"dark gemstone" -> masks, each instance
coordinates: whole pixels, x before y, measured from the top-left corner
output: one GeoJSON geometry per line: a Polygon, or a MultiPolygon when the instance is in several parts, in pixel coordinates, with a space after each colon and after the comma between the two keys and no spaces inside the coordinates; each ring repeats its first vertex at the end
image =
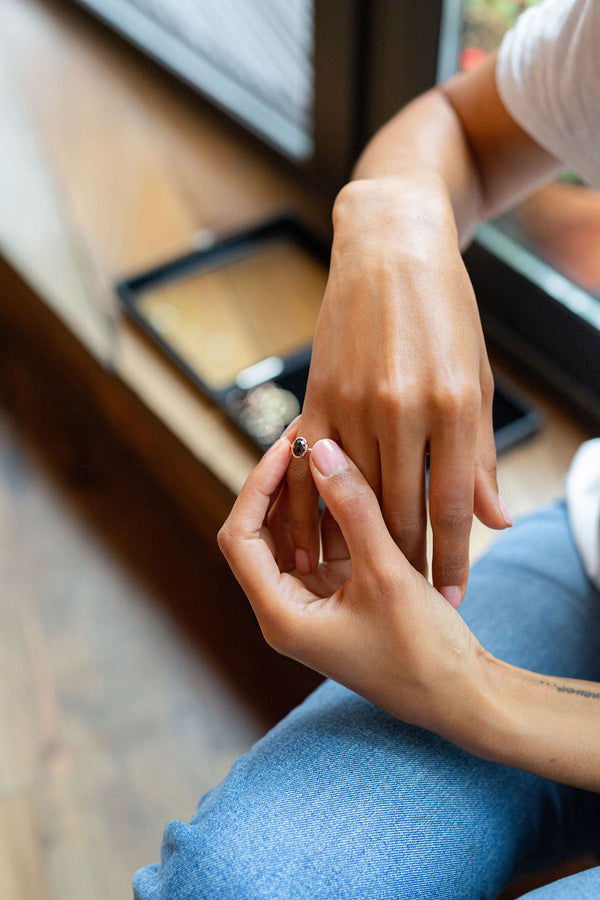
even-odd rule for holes
{"type": "Polygon", "coordinates": [[[308,445],[306,439],[299,437],[297,437],[292,446],[292,453],[294,457],[298,458],[302,458],[306,453],[308,449],[308,445]]]}

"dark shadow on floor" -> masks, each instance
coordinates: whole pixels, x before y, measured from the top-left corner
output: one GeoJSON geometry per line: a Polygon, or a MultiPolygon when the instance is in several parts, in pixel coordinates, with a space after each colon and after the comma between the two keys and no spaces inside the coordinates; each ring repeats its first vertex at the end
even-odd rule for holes
{"type": "MultiPolygon", "coordinates": [[[[13,421],[21,437],[69,505],[86,521],[151,594],[155,603],[165,610],[189,642],[203,655],[208,657],[222,675],[268,728],[302,700],[321,680],[315,673],[275,653],[264,641],[247,600],[218,552],[215,541],[209,546],[199,541],[132,454],[99,422],[86,418],[78,397],[72,396],[51,370],[24,349],[4,345],[0,361],[0,413],[13,421]]],[[[201,511],[202,498],[197,499],[201,511]]]]}

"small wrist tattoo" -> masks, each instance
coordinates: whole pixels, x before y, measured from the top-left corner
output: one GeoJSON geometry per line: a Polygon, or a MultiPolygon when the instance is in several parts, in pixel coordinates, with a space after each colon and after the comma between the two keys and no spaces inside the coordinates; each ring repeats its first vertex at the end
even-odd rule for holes
{"type": "Polygon", "coordinates": [[[600,692],[596,692],[588,689],[580,688],[576,688],[566,685],[561,685],[553,682],[540,679],[539,683],[542,685],[554,688],[558,693],[564,693],[588,699],[600,700],[600,692]]]}

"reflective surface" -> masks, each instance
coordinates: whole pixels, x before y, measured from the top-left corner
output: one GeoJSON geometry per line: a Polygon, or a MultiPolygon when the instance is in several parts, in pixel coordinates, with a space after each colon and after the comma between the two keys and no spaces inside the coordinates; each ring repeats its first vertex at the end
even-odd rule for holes
{"type": "Polygon", "coordinates": [[[240,387],[251,388],[252,367],[257,366],[258,375],[255,383],[266,380],[260,373],[269,368],[268,378],[278,374],[273,368],[279,359],[284,359],[311,344],[326,282],[327,270],[299,245],[285,238],[269,242],[216,268],[204,270],[191,277],[156,286],[139,296],[137,310],[172,348],[188,367],[214,392],[234,385],[240,372],[248,377],[240,387]]]}
{"type": "MultiPolygon", "coordinates": [[[[581,184],[575,173],[568,173],[564,178],[535,193],[515,210],[495,222],[507,235],[521,243],[580,288],[596,297],[600,297],[600,193],[581,184]]],[[[541,0],[468,0],[465,4],[460,65],[462,69],[474,69],[498,47],[504,34],[524,10],[538,4],[541,0]]]]}

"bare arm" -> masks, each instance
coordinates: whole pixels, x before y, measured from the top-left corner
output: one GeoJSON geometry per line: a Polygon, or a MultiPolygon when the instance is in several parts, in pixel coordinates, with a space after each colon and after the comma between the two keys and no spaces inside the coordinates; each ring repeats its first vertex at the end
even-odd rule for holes
{"type": "Polygon", "coordinates": [[[509,208],[557,173],[560,165],[515,123],[506,110],[497,91],[495,79],[496,55],[475,71],[458,75],[443,85],[426,93],[410,104],[381,129],[365,149],[353,173],[353,179],[377,179],[388,176],[438,177],[442,191],[447,194],[463,247],[478,223],[509,208]]]}
{"type": "Polygon", "coordinates": [[[477,734],[474,729],[462,739],[462,746],[479,756],[527,771],[540,776],[576,787],[600,792],[600,684],[584,681],[543,675],[515,667],[484,653],[485,687],[485,721],[477,734]]]}
{"type": "MultiPolygon", "coordinates": [[[[557,163],[519,128],[502,105],[495,84],[493,57],[480,70],[459,76],[415,100],[378,132],[359,159],[352,181],[341,190],[333,209],[334,236],[330,274],[317,329],[300,433],[311,443],[326,436],[338,440],[355,461],[380,500],[389,531],[414,567],[425,572],[427,513],[433,533],[433,583],[454,606],[459,604],[466,588],[469,566],[469,539],[473,513],[490,528],[503,529],[511,520],[498,495],[492,418],[493,384],[474,294],[459,252],[480,220],[508,206],[557,171],[557,163]],[[430,504],[426,510],[424,458],[430,452],[430,504]]],[[[282,549],[281,562],[308,572],[318,563],[317,496],[304,459],[291,465],[285,502],[278,503],[271,519],[282,549]]]]}
{"type": "Polygon", "coordinates": [[[284,436],[251,474],[218,538],[220,546],[250,600],[267,641],[279,652],[294,658],[347,686],[398,718],[441,735],[472,754],[577,787],[600,792],[600,684],[537,674],[502,662],[486,652],[460,616],[409,564],[387,532],[376,497],[351,461],[331,441],[317,441],[309,458],[310,472],[334,519],[323,524],[323,560],[313,573],[282,572],[275,559],[275,542],[264,518],[290,463],[291,446],[284,436]]]}

